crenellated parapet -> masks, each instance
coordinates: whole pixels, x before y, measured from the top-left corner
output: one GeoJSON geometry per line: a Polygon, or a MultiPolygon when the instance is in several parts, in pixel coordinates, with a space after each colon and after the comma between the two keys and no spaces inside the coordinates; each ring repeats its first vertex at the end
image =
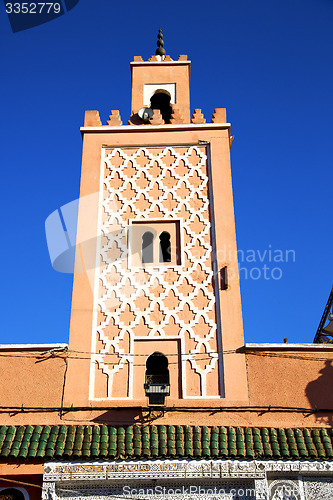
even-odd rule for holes
{"type": "Polygon", "coordinates": [[[191,123],[197,124],[201,124],[206,123],[206,121],[204,117],[202,111],[201,113],[201,109],[195,109],[193,114],[192,116],[191,123]]]}
{"type": "Polygon", "coordinates": [[[107,121],[107,125],[112,126],[121,126],[122,124],[122,122],[120,116],[119,110],[111,110],[111,115],[109,116],[109,120],[107,121]]]}
{"type": "Polygon", "coordinates": [[[149,120],[151,125],[164,125],[165,123],[162,117],[160,110],[156,109],[154,110],[153,111],[153,117],[149,120]]]}
{"type": "Polygon", "coordinates": [[[215,108],[212,118],[211,123],[225,123],[227,122],[226,115],[226,108],[215,108]]]}
{"type": "Polygon", "coordinates": [[[184,118],[181,112],[177,106],[175,104],[172,108],[172,112],[170,120],[170,124],[184,124],[185,122],[184,118]]]}
{"type": "MultiPolygon", "coordinates": [[[[126,125],[136,126],[152,125],[154,126],[161,125],[181,125],[188,124],[189,126],[209,123],[206,120],[201,109],[198,108],[194,109],[191,119],[187,119],[181,107],[175,104],[171,106],[171,113],[169,121],[167,122],[163,119],[163,115],[159,109],[152,109],[152,115],[148,120],[144,120],[136,113],[132,114],[126,125]]],[[[88,110],[85,112],[84,127],[99,127],[105,125],[115,127],[119,127],[124,125],[121,119],[119,110],[111,110],[111,114],[105,124],[102,123],[98,110],[88,110]]],[[[210,123],[218,124],[227,124],[226,113],[226,108],[215,108],[210,123]]]]}
{"type": "Polygon", "coordinates": [[[88,110],[86,111],[85,112],[84,123],[84,127],[92,127],[101,126],[102,124],[99,113],[97,110],[88,110]]]}

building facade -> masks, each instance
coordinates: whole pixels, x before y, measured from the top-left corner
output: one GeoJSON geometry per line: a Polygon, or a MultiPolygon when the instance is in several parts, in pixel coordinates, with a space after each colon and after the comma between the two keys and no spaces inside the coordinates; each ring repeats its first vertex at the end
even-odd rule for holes
{"type": "Polygon", "coordinates": [[[160,33],[157,54],[146,61],[136,56],[131,64],[132,84],[132,113],[127,125],[123,125],[119,112],[114,109],[104,126],[97,111],[86,111],[83,132],[83,153],[69,345],[31,346],[1,346],[3,364],[0,442],[0,498],[65,499],[83,498],[258,499],[299,498],[305,500],[332,498],[333,491],[333,396],[327,391],[332,377],[333,345],[311,344],[244,344],[230,164],[231,132],[224,108],[216,108],[209,123],[198,108],[190,112],[190,62],[184,54],[174,61],[165,53],[160,33]]]}

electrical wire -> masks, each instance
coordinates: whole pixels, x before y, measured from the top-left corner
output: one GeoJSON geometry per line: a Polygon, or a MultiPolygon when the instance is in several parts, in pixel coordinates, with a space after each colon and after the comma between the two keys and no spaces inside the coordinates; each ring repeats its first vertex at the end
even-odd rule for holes
{"type": "MultiPolygon", "coordinates": [[[[197,353],[189,351],[188,353],[168,353],[166,357],[186,357],[195,355],[197,360],[203,360],[208,358],[212,359],[212,355],[220,355],[239,354],[264,357],[273,357],[311,361],[333,361],[333,355],[331,360],[327,357],[296,355],[283,353],[263,352],[252,352],[245,349],[233,349],[235,350],[213,351],[206,353],[197,353]]],[[[56,357],[63,358],[66,353],[68,358],[78,360],[91,360],[91,356],[100,355],[105,358],[114,356],[129,357],[142,357],[147,358],[147,354],[133,353],[106,353],[72,350],[64,348],[62,351],[52,352],[50,358],[54,358],[56,357]],[[84,355],[86,356],[76,356],[76,354],[84,355]]],[[[51,351],[45,353],[39,350],[40,354],[26,353],[22,352],[13,354],[2,352],[0,350],[0,357],[29,358],[41,360],[46,358],[43,357],[51,351]]],[[[159,337],[149,337],[149,339],[159,340],[159,337]]],[[[178,364],[178,362],[174,363],[168,363],[170,364],[178,364]]],[[[134,365],[137,366],[146,366],[144,365],[134,365]]],[[[119,363],[114,363],[115,365],[119,363]]]]}
{"type": "MultiPolygon", "coordinates": [[[[168,354],[167,357],[174,356],[184,358],[188,358],[184,360],[191,362],[190,356],[191,358],[193,356],[195,361],[201,361],[209,363],[215,358],[216,359],[221,353],[222,356],[230,354],[244,354],[247,356],[253,356],[270,358],[291,359],[303,361],[323,361],[333,363],[333,358],[323,357],[300,356],[271,353],[238,352],[235,350],[233,351],[223,352],[216,351],[209,353],[202,353],[198,354],[189,352],[188,354],[182,353],[168,354]]],[[[120,361],[123,359],[123,364],[131,363],[131,366],[136,367],[146,367],[146,362],[142,363],[132,361],[128,358],[142,357],[147,358],[147,354],[119,353],[87,353],[87,356],[71,356],[70,350],[67,356],[57,356],[58,359],[63,359],[67,363],[70,361],[92,361],[92,357],[96,356],[95,362],[99,362],[98,357],[102,357],[104,362],[111,368],[119,365],[120,361]],[[113,357],[117,357],[117,361],[112,361],[113,357]]],[[[40,356],[7,356],[9,357],[26,358],[35,359],[37,364],[38,363],[52,358],[44,358],[40,356]]],[[[167,366],[179,365],[179,361],[169,361],[167,366]]],[[[55,360],[55,355],[51,357],[55,360]]]]}
{"type": "MultiPolygon", "coordinates": [[[[293,407],[268,405],[266,406],[204,406],[200,407],[174,406],[171,407],[163,406],[163,412],[206,412],[208,411],[217,412],[296,412],[313,414],[311,413],[331,413],[333,408],[315,408],[293,407]]],[[[40,413],[47,412],[63,412],[100,411],[122,411],[139,410],[149,412],[154,408],[146,406],[81,406],[37,407],[26,407],[22,406],[0,406],[0,413],[32,413],[36,412],[40,413]]]]}
{"type": "Polygon", "coordinates": [[[35,484],[31,483],[23,482],[15,479],[11,479],[5,478],[2,476],[0,476],[0,481],[2,481],[17,484],[42,489],[42,486],[40,485],[35,484]]]}

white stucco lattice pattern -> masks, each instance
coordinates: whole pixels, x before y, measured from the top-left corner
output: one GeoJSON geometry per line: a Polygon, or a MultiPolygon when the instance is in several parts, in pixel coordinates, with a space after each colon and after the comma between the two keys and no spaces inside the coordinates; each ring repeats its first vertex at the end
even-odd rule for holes
{"type": "Polygon", "coordinates": [[[184,147],[138,148],[123,148],[105,149],[102,164],[99,233],[101,237],[94,303],[97,311],[93,334],[91,382],[91,399],[133,398],[133,383],[134,343],[136,338],[145,336],[153,339],[171,337],[178,337],[181,342],[183,397],[219,397],[218,381],[217,324],[213,283],[211,220],[210,214],[206,146],[188,146],[184,147]],[[181,229],[182,264],[178,265],[131,267],[128,255],[128,231],[130,221],[145,221],[179,220],[181,229]],[[107,378],[105,395],[95,392],[96,380],[102,375],[107,378]],[[192,373],[196,375],[189,391],[187,381],[192,373]]]}

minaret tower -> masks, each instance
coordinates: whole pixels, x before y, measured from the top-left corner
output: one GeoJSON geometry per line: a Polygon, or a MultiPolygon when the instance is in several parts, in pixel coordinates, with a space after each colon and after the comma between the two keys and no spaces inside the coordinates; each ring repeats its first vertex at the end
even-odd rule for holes
{"type": "Polygon", "coordinates": [[[64,400],[65,405],[140,406],[155,404],[178,407],[227,405],[248,401],[245,360],[242,352],[243,338],[230,163],[230,128],[224,108],[216,108],[209,124],[199,109],[190,112],[190,62],[184,54],[173,60],[166,54],[161,29],[158,38],[156,54],[146,61],[137,55],[131,63],[132,87],[132,113],[127,125],[123,125],[118,111],[113,110],[106,124],[102,124],[97,111],[86,111],[83,135],[82,172],[77,236],[76,269],[74,280],[69,347],[70,353],[64,400]]]}

